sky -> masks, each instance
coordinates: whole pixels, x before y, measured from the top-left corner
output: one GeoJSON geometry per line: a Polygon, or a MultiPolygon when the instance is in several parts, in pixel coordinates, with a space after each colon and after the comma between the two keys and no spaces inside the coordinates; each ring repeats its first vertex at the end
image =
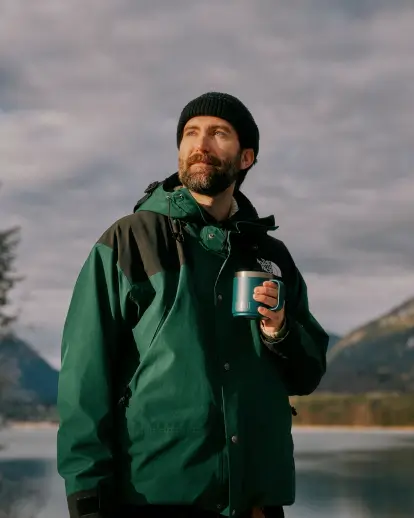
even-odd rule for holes
{"type": "Polygon", "coordinates": [[[13,293],[13,306],[21,317],[16,330],[54,365],[59,367],[61,333],[75,279],[92,246],[107,227],[130,212],[148,184],[173,174],[177,169],[176,123],[186,102],[209,90],[223,91],[238,96],[252,112],[261,134],[258,162],[249,173],[243,189],[263,217],[273,213],[279,228],[274,235],[285,242],[308,285],[311,312],[327,330],[343,335],[414,295],[414,3],[410,0],[255,0],[202,1],[64,0],[0,0],[0,229],[19,224],[22,230],[16,269],[26,277],[13,293]]]}

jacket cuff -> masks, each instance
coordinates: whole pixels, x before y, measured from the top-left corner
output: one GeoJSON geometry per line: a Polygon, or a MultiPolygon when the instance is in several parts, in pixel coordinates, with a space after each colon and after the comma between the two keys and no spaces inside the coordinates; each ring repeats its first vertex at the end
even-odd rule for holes
{"type": "Polygon", "coordinates": [[[297,358],[303,354],[304,350],[302,340],[302,333],[303,326],[295,320],[289,320],[289,331],[283,340],[277,341],[266,341],[262,338],[263,342],[274,352],[287,360],[291,360],[297,358]]]}
{"type": "Polygon", "coordinates": [[[288,350],[291,342],[290,337],[292,329],[292,322],[286,317],[284,324],[281,329],[277,334],[272,336],[267,334],[260,324],[260,335],[262,343],[273,353],[284,359],[288,359],[288,350]]]}
{"type": "Polygon", "coordinates": [[[90,490],[86,490],[77,492],[72,494],[67,497],[68,509],[70,518],[109,518],[112,512],[111,505],[113,502],[108,498],[109,494],[105,499],[105,503],[102,497],[102,492],[97,489],[90,490]]]}

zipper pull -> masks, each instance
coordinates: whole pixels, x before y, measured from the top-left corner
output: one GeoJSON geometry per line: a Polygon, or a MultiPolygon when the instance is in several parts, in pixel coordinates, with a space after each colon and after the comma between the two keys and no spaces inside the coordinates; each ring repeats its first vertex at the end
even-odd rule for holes
{"type": "Polygon", "coordinates": [[[118,405],[123,407],[126,408],[129,406],[129,399],[131,398],[132,392],[129,386],[125,389],[123,396],[119,399],[118,404],[118,405]]]}

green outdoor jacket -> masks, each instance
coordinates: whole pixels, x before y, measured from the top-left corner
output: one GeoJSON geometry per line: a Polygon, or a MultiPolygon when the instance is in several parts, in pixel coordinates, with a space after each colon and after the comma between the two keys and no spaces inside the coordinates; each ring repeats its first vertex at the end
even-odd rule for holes
{"type": "Polygon", "coordinates": [[[267,233],[276,229],[273,216],[260,219],[252,205],[240,191],[235,194],[240,210],[227,221],[218,223],[199,206],[186,188],[174,189],[179,182],[176,174],[161,183],[155,182],[132,214],[120,219],[107,230],[93,247],[77,279],[64,328],[58,399],[60,422],[58,434],[58,471],[65,481],[70,516],[110,517],[110,510],[124,504],[190,504],[227,515],[235,515],[254,506],[276,506],[293,504],[295,497],[295,472],[291,431],[292,415],[288,395],[306,395],[315,390],[325,372],[328,336],[309,311],[306,285],[285,245],[267,233]],[[286,287],[286,310],[289,332],[285,339],[271,347],[265,346],[257,321],[233,317],[231,311],[233,275],[236,270],[265,268],[272,263],[279,268],[286,287]]]}

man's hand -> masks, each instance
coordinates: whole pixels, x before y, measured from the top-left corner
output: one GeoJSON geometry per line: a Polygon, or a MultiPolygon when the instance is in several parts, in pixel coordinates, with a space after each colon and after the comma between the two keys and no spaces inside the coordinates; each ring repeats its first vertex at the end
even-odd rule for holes
{"type": "MultiPolygon", "coordinates": [[[[279,311],[273,311],[265,307],[259,307],[258,312],[263,315],[262,324],[263,328],[266,333],[270,333],[278,332],[283,326],[285,318],[285,311],[284,306],[279,311]]],[[[278,297],[278,285],[269,281],[265,281],[262,286],[256,287],[254,291],[254,299],[259,302],[263,303],[270,307],[276,306],[278,297]]]]}

